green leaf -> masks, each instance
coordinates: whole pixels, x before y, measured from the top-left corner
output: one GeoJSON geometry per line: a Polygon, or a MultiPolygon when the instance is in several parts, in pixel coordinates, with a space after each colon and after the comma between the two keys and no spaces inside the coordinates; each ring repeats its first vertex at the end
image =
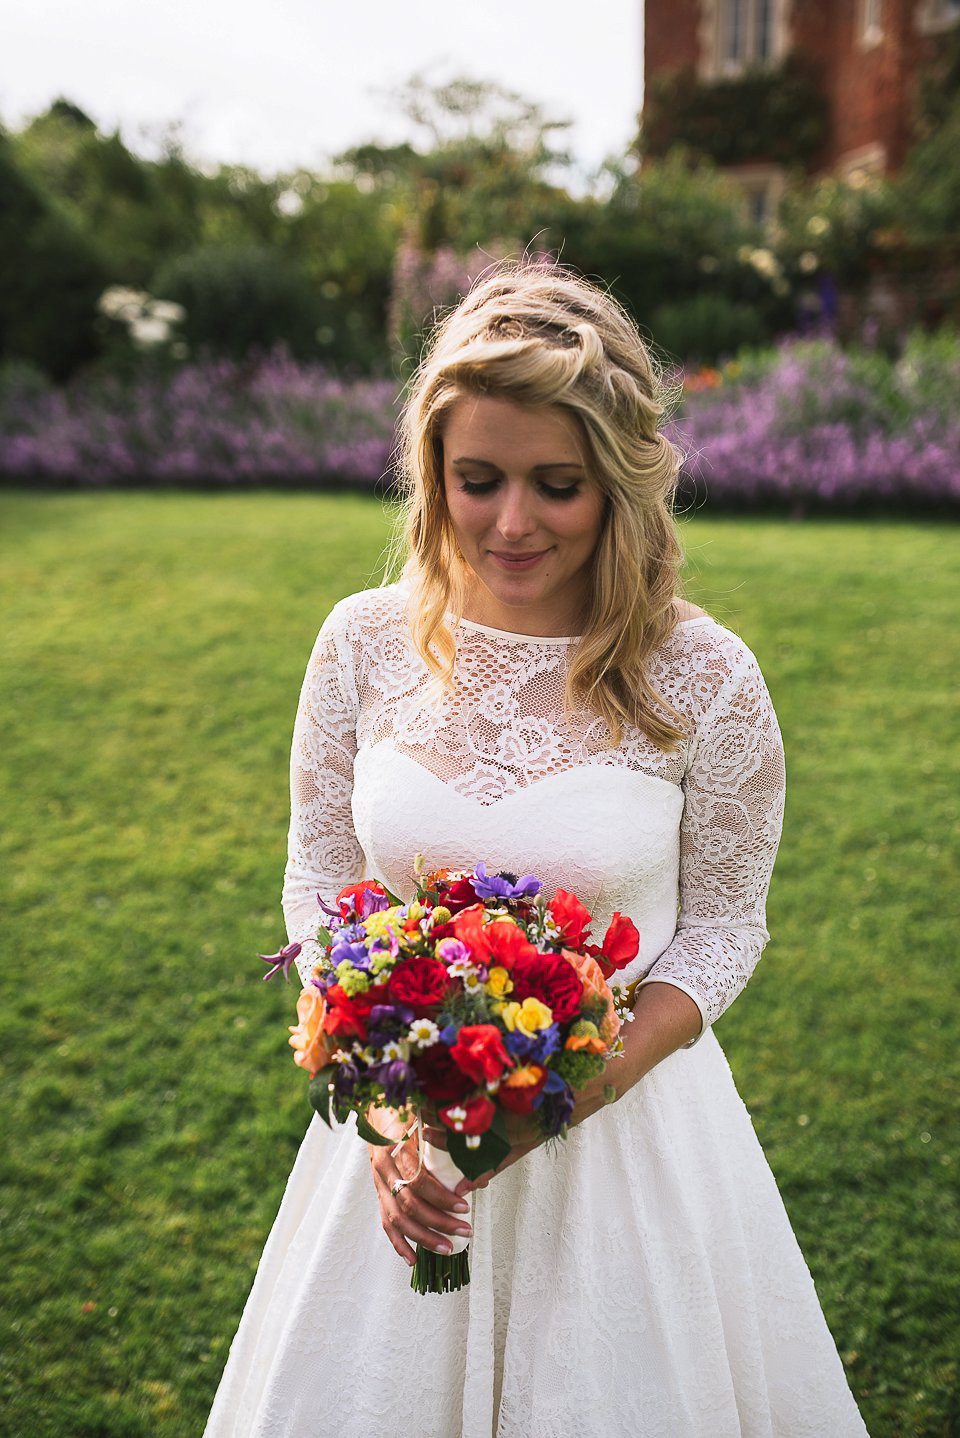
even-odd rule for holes
{"type": "Polygon", "coordinates": [[[479,1145],[473,1148],[467,1147],[465,1136],[451,1131],[447,1132],[447,1147],[451,1157],[467,1178],[476,1179],[484,1173],[496,1169],[509,1154],[511,1145],[495,1131],[493,1126],[481,1136],[479,1145]]]}
{"type": "Polygon", "coordinates": [[[334,1064],[329,1064],[318,1070],[310,1081],[309,1090],[309,1099],[312,1106],[327,1125],[331,1127],[330,1116],[331,1099],[330,1086],[334,1071],[334,1064]]]}
{"type": "Polygon", "coordinates": [[[364,1141],[381,1146],[392,1146],[397,1140],[385,1136],[375,1129],[366,1116],[357,1112],[357,1130],[359,1135],[364,1141]]]}
{"type": "Polygon", "coordinates": [[[324,947],[329,947],[332,940],[332,935],[328,928],[324,926],[318,929],[316,937],[317,943],[324,947]]]}

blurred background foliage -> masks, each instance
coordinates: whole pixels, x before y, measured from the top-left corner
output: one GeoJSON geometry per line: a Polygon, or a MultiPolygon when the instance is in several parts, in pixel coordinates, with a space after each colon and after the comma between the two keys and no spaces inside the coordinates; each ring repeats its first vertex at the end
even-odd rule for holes
{"type": "MultiPolygon", "coordinates": [[[[110,286],[130,287],[182,305],[186,315],[175,336],[179,357],[237,357],[283,343],[293,355],[345,376],[376,376],[415,357],[425,323],[494,258],[546,251],[610,285],[673,358],[705,365],[802,327],[813,309],[822,314],[824,285],[844,293],[848,328],[862,320],[856,301],[880,266],[897,275],[956,258],[960,228],[960,42],[950,38],[921,86],[914,149],[897,178],[811,179],[804,166],[823,126],[810,79],[792,59],[773,75],[745,76],[701,94],[680,83],[649,98],[642,130],[627,153],[608,161],[585,194],[567,185],[571,159],[563,143],[568,122],[551,118],[535,103],[490,82],[458,78],[437,86],[416,75],[393,97],[410,122],[412,140],[398,145],[363,144],[335,157],[321,174],[305,170],[270,176],[239,166],[202,167],[191,162],[172,127],[154,158],[141,157],[65,98],[0,140],[0,236],[11,274],[0,301],[1,359],[31,362],[56,380],[117,358],[116,334],[97,308],[98,297],[110,286]],[[779,129],[790,134],[789,181],[774,221],[761,228],[719,164],[732,162],[722,143],[724,106],[740,114],[735,160],[750,156],[757,135],[779,129]]],[[[956,319],[960,300],[955,288],[938,319],[956,319]]]]}

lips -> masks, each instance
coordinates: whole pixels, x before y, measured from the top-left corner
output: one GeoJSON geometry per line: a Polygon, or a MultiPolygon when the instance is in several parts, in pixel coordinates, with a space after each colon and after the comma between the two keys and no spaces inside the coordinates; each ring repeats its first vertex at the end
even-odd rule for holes
{"type": "Polygon", "coordinates": [[[510,569],[521,569],[530,568],[547,554],[550,550],[518,553],[514,554],[505,552],[489,551],[492,557],[498,561],[504,567],[510,569]]]}

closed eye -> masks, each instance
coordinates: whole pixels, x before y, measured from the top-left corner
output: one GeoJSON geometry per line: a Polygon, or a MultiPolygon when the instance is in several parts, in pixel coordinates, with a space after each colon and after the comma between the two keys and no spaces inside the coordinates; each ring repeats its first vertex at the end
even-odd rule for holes
{"type": "MultiPolygon", "coordinates": [[[[580,485],[576,483],[566,486],[559,487],[550,485],[541,480],[537,482],[539,489],[546,497],[562,501],[571,499],[580,492],[580,485]]],[[[489,495],[495,490],[500,481],[496,479],[485,481],[473,481],[461,476],[460,485],[462,492],[471,495],[489,495]]]]}

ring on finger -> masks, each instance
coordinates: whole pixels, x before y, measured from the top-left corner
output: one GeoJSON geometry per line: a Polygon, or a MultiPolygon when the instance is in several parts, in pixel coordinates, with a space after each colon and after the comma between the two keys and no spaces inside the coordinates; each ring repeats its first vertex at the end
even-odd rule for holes
{"type": "Polygon", "coordinates": [[[390,1191],[392,1196],[396,1197],[399,1192],[404,1185],[403,1180],[396,1180],[390,1187],[390,1191]]]}

